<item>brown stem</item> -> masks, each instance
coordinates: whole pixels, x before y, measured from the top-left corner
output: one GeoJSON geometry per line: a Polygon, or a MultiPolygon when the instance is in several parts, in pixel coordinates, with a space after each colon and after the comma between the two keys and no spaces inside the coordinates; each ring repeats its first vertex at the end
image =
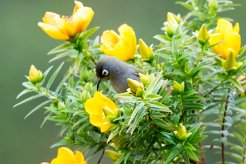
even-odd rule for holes
{"type": "MultiPolygon", "coordinates": [[[[225,108],[222,121],[221,132],[221,138],[223,139],[225,137],[224,133],[225,127],[225,121],[226,121],[225,119],[227,115],[228,104],[229,94],[229,89],[228,92],[225,103],[225,108]]],[[[222,164],[225,164],[225,145],[222,139],[221,145],[221,154],[222,164]]]]}
{"type": "Polygon", "coordinates": [[[105,146],[104,149],[103,148],[102,153],[97,163],[98,164],[100,164],[103,157],[105,150],[105,146]]]}

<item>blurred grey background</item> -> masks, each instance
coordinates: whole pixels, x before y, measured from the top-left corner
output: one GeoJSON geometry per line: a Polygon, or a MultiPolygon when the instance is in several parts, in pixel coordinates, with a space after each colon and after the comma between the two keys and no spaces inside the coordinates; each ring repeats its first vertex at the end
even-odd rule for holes
{"type": "MultiPolygon", "coordinates": [[[[24,121],[24,117],[28,112],[33,104],[29,104],[13,109],[13,105],[17,103],[16,96],[23,88],[21,84],[25,79],[24,75],[27,75],[31,64],[34,64],[38,69],[43,70],[47,69],[51,64],[48,63],[49,57],[46,55],[49,50],[62,42],[51,39],[36,25],[41,19],[45,11],[51,11],[66,15],[70,15],[74,5],[73,0],[44,0],[40,1],[34,0],[0,0],[0,47],[1,60],[0,68],[1,72],[0,88],[1,86],[0,111],[0,164],[38,164],[43,161],[49,161],[56,156],[57,150],[49,147],[60,139],[57,135],[60,128],[55,126],[52,122],[47,123],[41,130],[40,126],[44,117],[43,111],[39,111],[24,121]]],[[[104,29],[116,29],[120,24],[127,23],[134,28],[138,38],[142,38],[149,44],[154,42],[153,35],[163,32],[160,29],[168,11],[175,13],[184,13],[187,11],[175,3],[175,0],[83,0],[84,5],[92,7],[95,11],[95,15],[90,27],[97,26],[101,26],[100,31],[96,34],[100,35],[104,29]]],[[[236,3],[241,3],[243,7],[237,7],[235,11],[228,12],[224,15],[230,16],[236,21],[240,22],[242,39],[245,44],[246,32],[245,10],[246,4],[246,0],[237,0],[236,3]]],[[[215,155],[214,154],[209,157],[212,161],[215,155]]],[[[108,163],[107,158],[102,161],[108,163]]],[[[96,161],[88,161],[93,164],[96,161]]]]}

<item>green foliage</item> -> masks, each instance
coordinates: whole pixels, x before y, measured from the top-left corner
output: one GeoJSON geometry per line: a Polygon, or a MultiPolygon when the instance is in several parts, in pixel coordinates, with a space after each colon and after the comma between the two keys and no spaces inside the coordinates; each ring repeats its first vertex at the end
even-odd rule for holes
{"type": "MultiPolygon", "coordinates": [[[[227,0],[218,1],[190,0],[186,2],[176,2],[190,11],[177,26],[172,35],[165,33],[154,36],[160,43],[155,46],[153,58],[147,61],[136,55],[129,63],[138,67],[151,77],[149,83],[144,84],[143,91],[137,96],[130,92],[117,94],[109,84],[105,82],[101,85],[102,92],[116,102],[120,111],[118,117],[112,120],[113,126],[105,133],[100,133],[100,130],[91,124],[89,117],[84,107],[85,102],[92,97],[96,89],[96,80],[95,65],[101,54],[99,38],[89,39],[97,31],[98,27],[93,28],[78,34],[72,39],[51,50],[48,54],[52,57],[50,61],[62,63],[55,70],[51,67],[44,71],[41,82],[33,84],[29,81],[23,83],[24,89],[16,98],[24,97],[15,107],[42,97],[48,98],[35,107],[27,114],[25,119],[38,110],[44,110],[46,116],[41,126],[47,121],[52,121],[61,128],[60,134],[61,140],[51,147],[70,146],[82,150],[91,157],[98,152],[106,149],[113,150],[121,155],[114,163],[190,163],[204,160],[205,148],[218,149],[219,153],[232,156],[238,163],[245,163],[246,132],[243,128],[246,124],[244,120],[246,115],[245,92],[245,81],[239,79],[244,73],[246,68],[245,45],[241,49],[237,61],[243,63],[239,68],[227,71],[222,66],[222,59],[210,49],[215,46],[208,43],[200,44],[197,38],[197,34],[202,24],[206,24],[209,30],[213,30],[220,12],[233,9],[236,5],[227,0]],[[179,124],[184,125],[186,134],[184,139],[179,139],[175,133],[178,129],[179,124]],[[225,153],[225,147],[230,147],[234,153],[225,153]]],[[[222,157],[221,162],[225,162],[226,158],[222,157]]]]}

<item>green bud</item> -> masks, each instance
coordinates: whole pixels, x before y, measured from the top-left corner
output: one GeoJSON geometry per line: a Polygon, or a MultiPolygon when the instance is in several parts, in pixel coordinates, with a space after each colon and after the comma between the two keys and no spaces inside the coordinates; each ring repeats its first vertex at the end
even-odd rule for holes
{"type": "Polygon", "coordinates": [[[62,110],[66,109],[65,104],[63,102],[59,101],[58,104],[58,109],[62,110]]]}
{"type": "Polygon", "coordinates": [[[227,59],[223,62],[222,66],[223,64],[223,67],[226,71],[235,70],[240,66],[243,64],[241,62],[237,63],[236,59],[236,55],[234,50],[232,49],[230,49],[230,53],[229,54],[226,58],[227,59]]]}
{"type": "Polygon", "coordinates": [[[145,85],[148,85],[150,83],[150,79],[151,80],[149,75],[145,75],[141,73],[139,73],[139,77],[141,82],[145,85]]]}
{"type": "Polygon", "coordinates": [[[35,84],[41,81],[42,79],[42,72],[36,69],[37,68],[33,65],[32,64],[29,71],[29,75],[28,78],[31,83],[35,84]]]}
{"type": "Polygon", "coordinates": [[[209,34],[205,24],[203,24],[199,31],[197,38],[199,42],[201,45],[206,45],[204,44],[208,43],[209,37],[210,39],[210,34],[209,34]]]}
{"type": "Polygon", "coordinates": [[[208,5],[209,9],[212,9],[217,10],[218,6],[218,0],[209,0],[208,5]]]}
{"type": "Polygon", "coordinates": [[[142,58],[142,59],[147,60],[149,60],[153,55],[153,53],[152,48],[147,46],[145,42],[141,39],[139,39],[139,52],[142,58]]]}
{"type": "Polygon", "coordinates": [[[173,91],[179,93],[183,93],[184,91],[184,82],[181,83],[181,84],[176,81],[174,81],[172,87],[173,85],[173,91]]]}
{"type": "Polygon", "coordinates": [[[178,16],[173,13],[169,12],[167,14],[167,19],[168,23],[173,24],[177,24],[181,23],[182,19],[178,16]]]}
{"type": "Polygon", "coordinates": [[[112,160],[115,161],[121,157],[121,154],[111,150],[105,150],[106,155],[112,160]]]}
{"type": "Polygon", "coordinates": [[[184,140],[191,135],[191,133],[187,133],[186,129],[181,122],[180,124],[179,122],[179,125],[176,132],[175,130],[174,133],[175,135],[178,139],[183,140],[184,140]]]}
{"type": "Polygon", "coordinates": [[[136,80],[135,80],[128,78],[127,81],[129,87],[131,92],[135,94],[137,95],[135,96],[140,96],[141,95],[144,88],[142,83],[141,83],[136,80]]]}
{"type": "Polygon", "coordinates": [[[176,31],[176,29],[174,29],[170,26],[166,24],[165,27],[165,31],[166,35],[170,37],[171,38],[172,38],[176,31]]]}
{"type": "Polygon", "coordinates": [[[81,98],[83,102],[90,98],[91,98],[91,93],[90,95],[89,91],[85,90],[81,93],[81,98]]]}

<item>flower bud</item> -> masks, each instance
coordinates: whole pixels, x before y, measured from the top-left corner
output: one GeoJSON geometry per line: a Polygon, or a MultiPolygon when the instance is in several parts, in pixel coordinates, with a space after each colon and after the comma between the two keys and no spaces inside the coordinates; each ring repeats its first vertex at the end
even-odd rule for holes
{"type": "Polygon", "coordinates": [[[179,123],[179,125],[176,132],[175,130],[174,133],[175,135],[178,139],[183,140],[184,140],[191,135],[191,133],[187,133],[186,128],[181,124],[183,123],[179,123]]]}
{"type": "Polygon", "coordinates": [[[171,39],[172,37],[175,33],[178,27],[182,20],[179,16],[177,16],[174,14],[170,12],[168,12],[167,16],[167,20],[168,21],[164,22],[164,28],[166,35],[170,37],[171,39]]]}
{"type": "Polygon", "coordinates": [[[139,52],[142,58],[142,59],[147,60],[149,60],[153,55],[153,53],[152,48],[147,46],[145,42],[141,39],[139,39],[139,52]]]}
{"type": "Polygon", "coordinates": [[[135,96],[141,96],[142,94],[143,88],[144,88],[142,83],[138,82],[139,81],[135,80],[128,78],[127,81],[129,87],[131,92],[135,94],[137,95],[135,96]]]}
{"type": "Polygon", "coordinates": [[[173,24],[178,24],[183,20],[178,16],[177,16],[174,14],[170,12],[168,12],[167,15],[167,19],[168,23],[173,24]]]}
{"type": "Polygon", "coordinates": [[[29,81],[34,84],[35,84],[41,81],[42,79],[42,72],[36,69],[34,65],[31,65],[29,72],[29,81]]]}
{"type": "Polygon", "coordinates": [[[105,150],[106,155],[112,160],[115,161],[119,158],[120,158],[121,154],[111,150],[105,150]]]}
{"type": "Polygon", "coordinates": [[[84,90],[81,94],[81,98],[83,102],[90,98],[91,98],[91,96],[89,92],[90,91],[84,90]]]}
{"type": "Polygon", "coordinates": [[[210,36],[207,29],[205,24],[203,24],[199,31],[197,38],[198,40],[201,45],[206,45],[204,44],[208,43],[208,41],[210,37],[210,36]]]}
{"type": "Polygon", "coordinates": [[[66,109],[66,107],[64,103],[60,101],[58,103],[58,109],[62,110],[66,109]]]}
{"type": "Polygon", "coordinates": [[[236,58],[236,54],[234,50],[230,48],[229,47],[230,51],[229,49],[230,52],[228,56],[227,55],[226,59],[223,64],[223,68],[227,71],[233,70],[233,69],[235,70],[240,66],[243,64],[241,62],[237,63],[236,58]]]}
{"type": "Polygon", "coordinates": [[[145,85],[148,85],[150,83],[150,79],[151,80],[149,75],[145,75],[141,73],[139,73],[139,77],[141,82],[145,85]]]}
{"type": "Polygon", "coordinates": [[[211,9],[217,10],[218,6],[218,0],[209,0],[208,6],[210,10],[211,9]]]}
{"type": "Polygon", "coordinates": [[[166,35],[170,37],[171,38],[172,38],[176,31],[176,28],[174,29],[170,26],[168,24],[164,24],[165,28],[165,31],[166,35]]]}
{"type": "Polygon", "coordinates": [[[181,84],[176,81],[174,81],[173,84],[173,92],[182,93],[184,92],[184,82],[181,83],[181,84]]]}

